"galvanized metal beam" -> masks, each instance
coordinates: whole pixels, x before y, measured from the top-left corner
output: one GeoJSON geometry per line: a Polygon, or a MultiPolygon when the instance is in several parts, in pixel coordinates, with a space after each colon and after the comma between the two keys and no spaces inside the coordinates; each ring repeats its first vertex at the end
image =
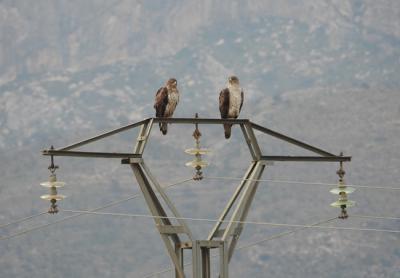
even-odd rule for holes
{"type": "Polygon", "coordinates": [[[138,136],[134,150],[134,153],[141,154],[143,154],[144,150],[145,147],[148,141],[149,136],[153,125],[153,118],[151,118],[151,119],[143,124],[139,133],[138,136]]]}
{"type": "Polygon", "coordinates": [[[318,154],[325,156],[335,156],[335,155],[305,143],[295,139],[282,134],[267,128],[261,126],[254,123],[251,123],[252,127],[257,130],[272,136],[303,148],[318,154]]]}
{"type": "Polygon", "coordinates": [[[121,160],[121,164],[128,164],[139,163],[143,162],[143,158],[124,158],[122,159],[121,160]]]}
{"type": "Polygon", "coordinates": [[[250,123],[249,119],[230,119],[210,118],[152,118],[154,119],[154,123],[158,123],[162,122],[166,123],[183,124],[226,124],[241,124],[250,123]]]}
{"type": "MultiPolygon", "coordinates": [[[[175,253],[182,271],[184,274],[184,249],[179,247],[180,244],[176,244],[175,247],[175,253]]],[[[178,271],[175,271],[175,278],[179,278],[180,275],[178,271]]]]}
{"type": "Polygon", "coordinates": [[[157,228],[161,234],[181,234],[186,233],[186,232],[183,226],[167,225],[156,225],[157,228]]]}
{"type": "Polygon", "coordinates": [[[110,136],[127,130],[132,129],[143,124],[150,120],[151,119],[146,119],[139,122],[131,124],[112,130],[93,137],[67,146],[56,150],[70,150],[75,148],[80,147],[99,140],[110,136]]]}
{"type": "Polygon", "coordinates": [[[142,158],[141,154],[127,153],[123,153],[101,152],[95,152],[75,151],[53,150],[44,150],[43,149],[42,154],[48,156],[61,156],[82,157],[103,158],[142,158]]]}
{"type": "MultiPolygon", "coordinates": [[[[171,222],[152,188],[150,179],[149,181],[146,175],[141,163],[130,164],[134,173],[139,186],[143,193],[146,202],[153,216],[160,216],[163,218],[155,217],[154,220],[157,226],[172,226],[171,222]]],[[[173,263],[175,267],[176,275],[179,278],[183,278],[185,277],[181,260],[176,252],[175,247],[181,243],[179,236],[175,233],[171,234],[160,233],[162,239],[165,245],[173,263]],[[173,242],[172,244],[171,239],[173,242]]]]}
{"type": "Polygon", "coordinates": [[[228,249],[227,242],[225,241],[221,241],[221,246],[219,250],[220,258],[220,270],[219,277],[222,278],[227,278],[229,277],[228,264],[229,266],[228,249]]]}
{"type": "Polygon", "coordinates": [[[239,185],[236,189],[234,193],[226,206],[220,216],[217,223],[215,225],[209,234],[207,239],[212,240],[216,237],[220,237],[221,231],[222,231],[221,226],[223,222],[224,222],[232,207],[235,203],[236,201],[239,197],[246,183],[246,181],[250,179],[251,174],[253,171],[256,164],[256,162],[252,162],[245,174],[239,185]]]}
{"type": "Polygon", "coordinates": [[[255,157],[255,160],[259,160],[262,153],[256,137],[253,130],[250,122],[244,125],[246,130],[247,130],[247,133],[250,140],[250,143],[253,149],[255,157]]]}
{"type": "Polygon", "coordinates": [[[43,150],[42,155],[105,158],[122,158],[122,163],[130,164],[146,202],[153,216],[160,216],[153,219],[174,265],[176,278],[185,278],[183,249],[192,249],[193,278],[210,278],[210,249],[219,247],[220,261],[220,278],[228,278],[228,265],[244,226],[242,222],[246,219],[257,190],[259,180],[268,161],[293,161],[316,162],[337,162],[350,161],[351,157],[338,156],[300,141],[251,122],[247,119],[216,119],[194,118],[149,118],[142,121],[124,126],[56,150],[43,150]],[[240,126],[253,159],[251,164],[233,195],[205,241],[194,240],[189,228],[163,189],[144,162],[142,156],[149,138],[154,123],[183,124],[236,124],[240,126]],[[71,151],[72,149],[80,147],[124,131],[135,128],[141,126],[133,153],[71,151]],[[253,130],[261,131],[266,134],[318,154],[322,156],[269,156],[263,155],[253,130]],[[168,217],[163,205],[166,205],[175,217],[168,217]],[[236,203],[228,224],[224,224],[225,220],[236,203]],[[184,242],[180,241],[182,233],[188,237],[190,241],[184,242]],[[221,238],[221,240],[214,240],[214,238],[221,238]],[[178,223],[174,226],[171,222],[178,223]]]}
{"type": "MultiPolygon", "coordinates": [[[[241,212],[240,213],[239,219],[240,223],[237,223],[236,227],[232,232],[231,240],[228,244],[228,261],[229,263],[231,259],[237,243],[242,232],[244,228],[244,224],[243,223],[246,219],[251,205],[258,187],[259,182],[255,181],[251,186],[250,192],[247,201],[243,204],[243,208],[241,212]]],[[[260,168],[258,173],[255,173],[256,180],[260,179],[263,172],[265,168],[264,164],[260,163],[260,168]]],[[[245,195],[244,198],[246,198],[245,195]]]]}
{"type": "Polygon", "coordinates": [[[269,161],[280,161],[301,162],[338,162],[351,161],[351,157],[349,156],[320,156],[322,157],[314,156],[261,156],[260,160],[269,161]]]}
{"type": "Polygon", "coordinates": [[[224,241],[228,241],[228,261],[230,261],[234,251],[237,242],[240,236],[243,226],[241,222],[245,221],[250,207],[254,198],[255,193],[257,189],[258,183],[256,180],[260,179],[265,167],[265,164],[257,161],[249,176],[249,180],[246,180],[245,183],[244,190],[239,201],[233,213],[225,231],[221,239],[224,241]]]}
{"type": "Polygon", "coordinates": [[[144,172],[150,180],[156,189],[157,191],[163,199],[166,204],[174,216],[180,224],[183,227],[184,231],[190,240],[193,240],[191,231],[188,226],[186,222],[181,216],[178,211],[161,186],[155,178],[151,173],[150,170],[145,163],[141,163],[144,172]]]}
{"type": "Polygon", "coordinates": [[[206,247],[201,247],[202,265],[202,278],[211,278],[210,259],[210,249],[206,247]]]}
{"type": "Polygon", "coordinates": [[[210,250],[217,248],[219,249],[220,261],[220,267],[219,271],[220,273],[219,278],[228,278],[228,255],[226,246],[226,242],[219,240],[194,240],[191,247],[192,249],[193,275],[193,278],[211,278],[211,264],[210,260],[211,258],[210,254],[210,250]]]}
{"type": "MultiPolygon", "coordinates": [[[[246,140],[250,148],[251,141],[254,140],[255,136],[253,138],[253,129],[257,130],[277,138],[324,156],[329,156],[334,157],[335,155],[295,139],[251,122],[247,119],[229,119],[207,118],[150,118],[115,129],[87,139],[55,150],[56,151],[68,151],[88,144],[113,135],[140,126],[150,127],[144,130],[144,134],[141,135],[142,142],[136,153],[143,153],[148,137],[150,133],[152,124],[161,122],[179,124],[225,124],[223,123],[232,124],[240,124],[246,140]],[[249,128],[244,128],[245,124],[249,128]],[[247,132],[243,131],[247,129],[247,132]]],[[[259,149],[258,144],[251,147],[252,156],[253,155],[257,156],[257,148],[259,149]]],[[[88,157],[112,157],[114,156],[104,155],[97,156],[90,152],[86,152],[88,157]]],[[[70,156],[82,156],[84,152],[80,152],[75,155],[71,153],[64,154],[70,156]]],[[[47,152],[44,152],[43,155],[51,155],[47,152]]],[[[56,155],[62,155],[60,152],[56,155]]],[[[98,153],[102,155],[107,153],[98,153]]],[[[125,159],[127,156],[123,156],[125,159]]]]}
{"type": "Polygon", "coordinates": [[[256,161],[256,156],[254,151],[253,149],[252,142],[247,132],[246,128],[244,124],[240,124],[241,129],[246,143],[247,143],[249,150],[250,153],[254,161],[255,159],[256,161]]]}
{"type": "Polygon", "coordinates": [[[193,278],[201,278],[202,274],[202,270],[201,253],[200,244],[198,240],[194,241],[193,240],[192,249],[192,255],[193,273],[193,278]]]}

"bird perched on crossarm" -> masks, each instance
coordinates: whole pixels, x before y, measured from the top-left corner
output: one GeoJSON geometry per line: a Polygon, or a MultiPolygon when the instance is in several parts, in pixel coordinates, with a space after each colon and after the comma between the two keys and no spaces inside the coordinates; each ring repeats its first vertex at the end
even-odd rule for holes
{"type": "MultiPolygon", "coordinates": [[[[235,76],[230,76],[228,80],[227,88],[223,89],[220,93],[219,98],[219,108],[221,115],[221,119],[236,119],[239,115],[243,104],[244,96],[243,90],[240,88],[239,79],[235,76]]],[[[232,124],[224,124],[225,139],[229,139],[231,135],[231,130],[232,124]]]]}
{"type": "MultiPolygon", "coordinates": [[[[156,94],[155,99],[154,107],[156,111],[156,117],[160,117],[167,118],[172,117],[173,114],[179,101],[179,92],[177,88],[177,80],[174,78],[170,78],[166,83],[166,85],[158,90],[156,94]]],[[[159,123],[160,130],[164,136],[167,134],[167,123],[159,123]]]]}

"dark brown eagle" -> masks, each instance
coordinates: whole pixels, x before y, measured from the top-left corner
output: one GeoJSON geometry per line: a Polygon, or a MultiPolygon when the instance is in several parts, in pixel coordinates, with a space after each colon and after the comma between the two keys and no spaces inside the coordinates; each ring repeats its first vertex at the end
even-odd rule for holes
{"type": "MultiPolygon", "coordinates": [[[[155,99],[154,107],[156,111],[156,117],[161,117],[165,118],[172,117],[173,114],[179,101],[179,92],[177,88],[177,80],[174,78],[170,78],[166,83],[166,85],[158,90],[156,94],[155,99]]],[[[159,123],[160,129],[163,135],[167,135],[167,123],[159,123]]]]}
{"type": "MultiPolygon", "coordinates": [[[[236,119],[239,115],[243,104],[244,96],[243,90],[241,89],[239,83],[239,79],[235,76],[231,76],[228,80],[227,88],[223,89],[220,93],[219,98],[219,108],[221,115],[221,119],[236,119]]],[[[231,130],[232,124],[224,124],[225,137],[226,139],[230,138],[231,134],[231,130]]]]}

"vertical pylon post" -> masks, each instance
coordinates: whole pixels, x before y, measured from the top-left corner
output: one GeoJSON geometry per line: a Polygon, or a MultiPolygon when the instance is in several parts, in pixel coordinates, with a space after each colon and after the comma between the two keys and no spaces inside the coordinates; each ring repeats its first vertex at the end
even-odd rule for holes
{"type": "Polygon", "coordinates": [[[228,255],[226,245],[224,241],[218,240],[194,240],[191,245],[192,252],[193,272],[193,278],[211,278],[211,250],[215,249],[218,250],[219,256],[220,257],[219,264],[219,278],[228,278],[228,255]]]}
{"type": "MultiPolygon", "coordinates": [[[[175,252],[178,259],[179,264],[183,273],[184,273],[184,252],[183,254],[184,249],[180,247],[180,245],[179,244],[175,244],[175,252]]],[[[176,278],[180,278],[178,270],[175,267],[175,276],[176,278]]]]}

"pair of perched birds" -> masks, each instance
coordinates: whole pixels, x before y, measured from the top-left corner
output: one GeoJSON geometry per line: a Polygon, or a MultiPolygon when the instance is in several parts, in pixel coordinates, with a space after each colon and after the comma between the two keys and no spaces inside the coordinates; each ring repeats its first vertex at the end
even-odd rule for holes
{"type": "MultiPolygon", "coordinates": [[[[239,80],[235,75],[228,78],[227,87],[220,92],[219,99],[219,108],[222,119],[235,119],[239,116],[243,103],[244,96],[243,91],[240,87],[239,80]]],[[[160,117],[167,118],[172,117],[177,105],[179,101],[179,92],[177,88],[177,80],[174,78],[170,78],[166,83],[166,85],[158,90],[156,94],[154,107],[156,111],[156,117],[160,117]]],[[[225,138],[230,138],[232,124],[224,124],[225,138]]],[[[162,134],[167,134],[167,123],[159,123],[162,134]]]]}

